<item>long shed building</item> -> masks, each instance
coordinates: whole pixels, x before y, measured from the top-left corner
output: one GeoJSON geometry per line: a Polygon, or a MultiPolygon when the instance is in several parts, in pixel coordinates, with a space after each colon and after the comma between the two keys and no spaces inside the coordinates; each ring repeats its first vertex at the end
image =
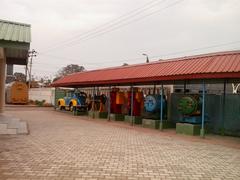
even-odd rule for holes
{"type": "MultiPolygon", "coordinates": [[[[214,132],[229,132],[227,134],[240,135],[240,95],[238,89],[240,81],[240,51],[229,51],[225,52],[221,52],[192,56],[170,59],[156,61],[147,63],[100,69],[75,73],[64,77],[54,82],[52,85],[56,87],[71,87],[75,88],[92,87],[101,87],[106,86],[110,87],[117,86],[131,86],[131,87],[143,85],[161,85],[162,87],[165,85],[183,85],[184,89],[183,94],[187,93],[185,90],[187,85],[191,85],[198,84],[201,89],[199,92],[202,98],[201,108],[202,112],[201,135],[204,135],[205,121],[209,120],[214,132]],[[221,96],[217,97],[209,95],[206,88],[207,84],[219,84],[218,88],[222,87],[221,96]],[[226,89],[230,85],[233,89],[232,93],[228,96],[226,89]],[[210,109],[213,105],[216,109],[210,109]]],[[[169,120],[177,123],[177,101],[180,101],[175,94],[172,94],[171,110],[169,120]]],[[[163,117],[160,117],[161,123],[163,117]]]]}

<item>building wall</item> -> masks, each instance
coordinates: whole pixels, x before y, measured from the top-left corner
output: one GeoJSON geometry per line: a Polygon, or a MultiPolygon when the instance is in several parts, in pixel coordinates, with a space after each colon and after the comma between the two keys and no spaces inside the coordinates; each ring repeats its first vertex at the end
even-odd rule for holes
{"type": "Polygon", "coordinates": [[[50,103],[50,104],[54,105],[55,96],[55,92],[54,88],[31,88],[29,91],[29,100],[33,100],[33,101],[37,100],[41,101],[44,100],[47,102],[45,103],[50,103]]]}

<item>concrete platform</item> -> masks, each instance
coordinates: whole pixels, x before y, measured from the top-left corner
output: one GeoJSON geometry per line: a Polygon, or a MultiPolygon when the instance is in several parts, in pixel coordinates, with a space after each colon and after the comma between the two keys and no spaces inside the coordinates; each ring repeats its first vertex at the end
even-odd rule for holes
{"type": "MultiPolygon", "coordinates": [[[[143,119],[142,123],[143,127],[148,128],[155,129],[159,129],[160,127],[160,120],[147,119],[143,119]]],[[[165,129],[174,128],[176,127],[175,123],[172,122],[167,120],[163,120],[162,123],[162,128],[165,129]]]]}
{"type": "Polygon", "coordinates": [[[132,124],[132,119],[134,123],[135,124],[142,124],[142,117],[138,116],[133,116],[133,120],[131,116],[127,115],[125,115],[124,120],[126,122],[130,122],[128,123],[132,124]]]}
{"type": "Polygon", "coordinates": [[[108,112],[100,112],[96,111],[95,114],[95,118],[102,119],[107,119],[108,117],[108,112]]]}
{"type": "Polygon", "coordinates": [[[122,114],[112,114],[111,112],[110,116],[110,120],[119,121],[124,121],[124,115],[122,114]]]}
{"type": "Polygon", "coordinates": [[[73,111],[73,113],[72,111],[73,115],[78,116],[84,116],[88,115],[88,112],[80,111],[73,111]]]}
{"type": "Polygon", "coordinates": [[[176,126],[176,133],[180,134],[193,135],[200,135],[200,133],[201,125],[197,124],[181,123],[177,123],[176,126]]]}
{"type": "Polygon", "coordinates": [[[104,112],[94,111],[88,111],[88,116],[92,118],[103,119],[107,119],[108,117],[108,112],[104,112]]]}
{"type": "Polygon", "coordinates": [[[94,111],[88,111],[88,116],[92,118],[95,118],[95,114],[94,111]]]}
{"type": "Polygon", "coordinates": [[[142,122],[143,127],[148,128],[155,129],[159,129],[160,121],[160,120],[145,119],[143,119],[142,122]]]}

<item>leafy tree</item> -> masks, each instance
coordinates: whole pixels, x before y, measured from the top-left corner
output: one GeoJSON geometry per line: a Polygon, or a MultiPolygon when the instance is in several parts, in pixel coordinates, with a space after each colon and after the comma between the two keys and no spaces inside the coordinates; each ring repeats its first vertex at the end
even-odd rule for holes
{"type": "Polygon", "coordinates": [[[85,68],[82,66],[80,66],[76,64],[69,64],[71,65],[67,65],[67,66],[62,68],[59,70],[58,71],[56,77],[52,80],[55,81],[61,78],[62,77],[73,73],[85,71],[85,68]]]}
{"type": "Polygon", "coordinates": [[[53,77],[53,82],[56,81],[62,77],[55,77],[54,79],[53,77]]]}
{"type": "Polygon", "coordinates": [[[26,77],[25,74],[24,74],[20,72],[15,72],[14,75],[16,80],[18,81],[25,82],[26,81],[26,77]]]}
{"type": "Polygon", "coordinates": [[[41,77],[39,81],[41,83],[45,86],[49,86],[51,83],[51,79],[47,76],[43,76],[45,77],[41,77]]]}

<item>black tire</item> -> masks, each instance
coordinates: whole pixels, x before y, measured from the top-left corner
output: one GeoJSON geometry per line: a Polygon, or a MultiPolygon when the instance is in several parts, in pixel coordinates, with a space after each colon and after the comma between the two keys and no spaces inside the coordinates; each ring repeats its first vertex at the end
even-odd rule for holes
{"type": "Polygon", "coordinates": [[[58,109],[61,110],[64,108],[62,107],[60,102],[58,102],[58,109]]]}
{"type": "Polygon", "coordinates": [[[69,106],[69,110],[70,112],[74,112],[74,107],[72,103],[70,103],[69,106]]]}

